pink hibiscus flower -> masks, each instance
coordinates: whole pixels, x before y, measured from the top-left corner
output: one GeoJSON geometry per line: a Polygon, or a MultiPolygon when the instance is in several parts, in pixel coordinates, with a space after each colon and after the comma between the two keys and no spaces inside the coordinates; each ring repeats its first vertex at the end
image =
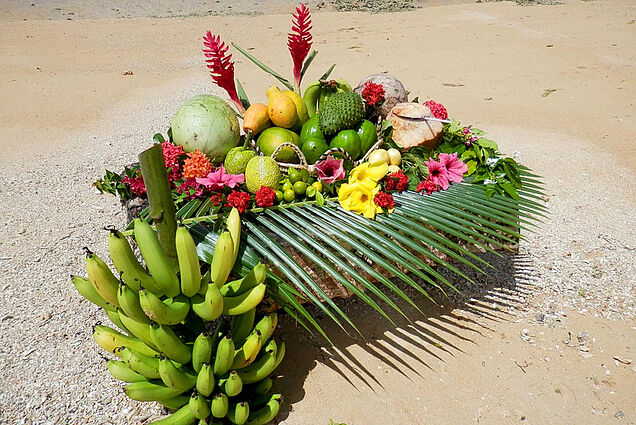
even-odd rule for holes
{"type": "Polygon", "coordinates": [[[425,161],[426,166],[428,167],[429,173],[429,180],[439,186],[444,190],[447,190],[450,185],[449,177],[448,172],[445,166],[441,163],[429,158],[428,162],[425,161]]]}
{"type": "Polygon", "coordinates": [[[444,153],[440,153],[438,159],[442,166],[446,169],[447,173],[447,177],[449,181],[459,183],[463,180],[463,176],[468,170],[467,165],[458,159],[457,153],[448,154],[444,153]]]}
{"type": "Polygon", "coordinates": [[[244,174],[227,174],[223,165],[210,172],[205,178],[196,178],[196,182],[214,191],[222,190],[225,187],[234,188],[241,184],[243,184],[245,180],[244,174]]]}
{"type": "Polygon", "coordinates": [[[344,179],[346,175],[343,165],[343,159],[336,159],[330,156],[325,160],[316,164],[315,163],[315,167],[319,180],[325,183],[331,184],[338,180],[344,179]]]}

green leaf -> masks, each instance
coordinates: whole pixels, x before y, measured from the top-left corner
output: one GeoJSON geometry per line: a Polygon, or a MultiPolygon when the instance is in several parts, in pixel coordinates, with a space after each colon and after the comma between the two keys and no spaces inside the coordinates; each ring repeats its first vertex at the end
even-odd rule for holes
{"type": "Polygon", "coordinates": [[[304,76],[308,68],[318,53],[318,51],[314,50],[312,50],[310,54],[306,58],[300,73],[300,79],[299,84],[301,83],[304,76]]]}
{"type": "Polygon", "coordinates": [[[483,138],[479,138],[477,141],[478,144],[483,147],[495,150],[495,151],[498,150],[498,146],[496,142],[489,139],[483,138]]]}
{"type": "Polygon", "coordinates": [[[326,80],[330,75],[334,68],[335,68],[336,64],[332,64],[327,70],[319,79],[320,80],[326,80]]]}
{"type": "Polygon", "coordinates": [[[323,206],[325,201],[324,197],[322,193],[318,191],[317,190],[315,194],[317,205],[322,207],[323,206]]]}
{"type": "Polygon", "coordinates": [[[166,141],[161,133],[157,133],[153,136],[153,140],[157,143],[163,143],[166,141]]]}
{"type": "Polygon", "coordinates": [[[280,82],[284,85],[290,90],[294,91],[294,88],[287,79],[282,76],[249,53],[233,42],[231,42],[232,46],[233,46],[246,57],[260,68],[277,79],[280,82]]]}
{"type": "Polygon", "coordinates": [[[245,109],[248,109],[250,105],[250,102],[246,93],[239,79],[236,79],[237,93],[240,101],[242,105],[245,109]]]}

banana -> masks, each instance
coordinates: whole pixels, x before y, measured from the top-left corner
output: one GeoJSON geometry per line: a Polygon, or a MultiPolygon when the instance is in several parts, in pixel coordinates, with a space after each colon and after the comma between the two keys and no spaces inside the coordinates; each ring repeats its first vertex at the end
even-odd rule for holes
{"type": "Polygon", "coordinates": [[[191,360],[192,356],[191,352],[191,348],[183,343],[169,326],[167,326],[156,323],[150,327],[150,336],[154,344],[161,353],[175,362],[182,364],[188,364],[191,360]]]}
{"type": "Polygon", "coordinates": [[[96,292],[100,295],[102,299],[116,307],[119,307],[119,303],[117,299],[117,292],[119,284],[119,281],[106,264],[95,254],[87,248],[85,248],[86,254],[86,270],[90,281],[96,292]]]}
{"type": "Polygon", "coordinates": [[[146,315],[141,307],[138,293],[127,285],[122,281],[119,285],[117,296],[121,309],[126,316],[135,320],[141,323],[150,324],[150,320],[146,315]]]}
{"type": "Polygon", "coordinates": [[[273,394],[270,398],[266,405],[262,408],[251,412],[245,425],[265,425],[272,421],[278,413],[282,402],[282,395],[278,394],[273,394]]]}
{"type": "Polygon", "coordinates": [[[262,338],[260,330],[254,330],[248,337],[243,345],[240,349],[236,350],[233,361],[232,366],[233,369],[240,369],[250,364],[254,361],[260,350],[262,345],[262,338]]]}
{"type": "Polygon", "coordinates": [[[232,263],[234,264],[238,256],[238,252],[240,247],[241,223],[240,218],[240,214],[236,208],[232,208],[227,218],[226,223],[228,230],[231,235],[233,243],[233,259],[232,263]]]}
{"type": "Polygon", "coordinates": [[[123,347],[119,349],[119,354],[123,362],[133,371],[142,375],[148,379],[158,379],[161,377],[159,371],[159,359],[156,357],[147,356],[137,352],[127,347],[123,347]]]}
{"type": "Polygon", "coordinates": [[[212,348],[212,338],[209,333],[203,331],[195,340],[192,350],[192,364],[194,369],[197,373],[201,370],[203,363],[209,363],[211,359],[212,348]]]}
{"type": "Polygon", "coordinates": [[[196,375],[182,367],[178,367],[169,359],[165,357],[161,357],[159,360],[159,366],[158,368],[160,377],[166,386],[175,390],[185,391],[194,387],[196,383],[196,375]]]}
{"type": "Polygon", "coordinates": [[[220,376],[226,373],[231,367],[234,359],[235,351],[235,347],[232,338],[227,334],[224,338],[222,338],[218,345],[214,362],[214,373],[216,376],[220,376]]]}
{"type": "Polygon", "coordinates": [[[210,407],[210,403],[206,398],[199,394],[195,390],[192,394],[189,401],[189,407],[190,411],[196,418],[201,419],[205,419],[210,416],[211,412],[210,407]]]}
{"type": "Polygon", "coordinates": [[[233,267],[234,243],[230,232],[227,231],[220,234],[215,245],[215,247],[211,264],[211,281],[219,288],[225,283],[233,267]]]}
{"type": "Polygon", "coordinates": [[[150,291],[143,288],[139,292],[139,298],[141,307],[146,316],[157,323],[165,325],[175,325],[182,322],[185,319],[190,308],[189,298],[181,295],[166,300],[162,300],[150,291]]]}
{"type": "Polygon", "coordinates": [[[86,299],[96,305],[106,310],[113,310],[114,312],[115,307],[110,304],[103,299],[95,289],[88,278],[72,275],[71,277],[74,285],[78,292],[86,299]]]}
{"type": "Polygon", "coordinates": [[[223,313],[224,300],[218,287],[213,283],[209,283],[207,286],[206,296],[196,295],[191,299],[192,305],[192,310],[201,318],[206,321],[214,321],[223,313]]]}
{"type": "Polygon", "coordinates": [[[219,380],[219,386],[225,393],[229,397],[233,397],[237,395],[242,391],[243,385],[242,380],[238,374],[235,370],[234,370],[229,373],[228,377],[223,379],[219,380]]]}
{"type": "Polygon", "coordinates": [[[232,423],[238,425],[243,425],[248,419],[250,410],[249,409],[249,404],[244,401],[230,407],[227,413],[227,419],[232,423]]]}
{"type": "Polygon", "coordinates": [[[211,402],[211,413],[213,417],[218,418],[223,418],[227,415],[229,407],[228,397],[224,394],[219,392],[219,393],[215,394],[211,402]]]}
{"type": "Polygon", "coordinates": [[[174,413],[160,420],[153,422],[147,425],[190,425],[194,423],[197,419],[192,413],[188,405],[185,405],[178,410],[174,413]]]}
{"type": "Polygon", "coordinates": [[[189,402],[190,397],[182,394],[175,397],[167,399],[159,400],[158,402],[165,407],[169,409],[179,409],[184,406],[186,406],[189,402]]]}
{"type": "Polygon", "coordinates": [[[202,278],[199,291],[198,290],[198,295],[204,296],[205,295],[207,291],[208,285],[209,284],[211,279],[210,274],[210,270],[208,270],[202,277],[202,278]]]}
{"type": "Polygon", "coordinates": [[[237,315],[242,314],[257,306],[261,302],[264,297],[266,289],[266,285],[263,283],[240,295],[233,297],[223,297],[223,314],[228,315],[237,315]]]}
{"type": "Polygon", "coordinates": [[[118,308],[118,309],[114,310],[116,311],[106,310],[106,313],[109,318],[113,324],[117,326],[120,330],[128,334],[132,333],[127,329],[127,328],[122,322],[119,317],[119,316],[118,312],[122,310],[118,308]]]}
{"type": "Polygon", "coordinates": [[[144,287],[154,291],[159,291],[160,288],[137,259],[126,237],[119,230],[111,229],[109,237],[109,250],[111,259],[121,279],[127,285],[132,289],[138,291],[140,287],[144,287]]]}
{"type": "Polygon", "coordinates": [[[181,394],[181,392],[169,388],[161,384],[146,381],[144,382],[137,382],[126,385],[125,390],[126,395],[133,400],[140,401],[155,401],[171,399],[181,394]]]}
{"type": "Polygon", "coordinates": [[[316,114],[316,110],[317,104],[320,94],[321,89],[321,85],[319,81],[313,81],[305,90],[303,97],[303,102],[307,110],[309,119],[316,114]]]}
{"type": "Polygon", "coordinates": [[[183,226],[179,226],[176,231],[175,242],[181,281],[181,293],[188,297],[195,295],[199,291],[201,284],[201,275],[199,262],[197,254],[195,242],[187,228],[183,226]]]}
{"type": "Polygon", "coordinates": [[[235,346],[242,346],[244,342],[247,337],[251,332],[253,328],[256,311],[256,309],[251,309],[245,313],[238,315],[232,317],[231,326],[231,333],[235,346]]]}
{"type": "Polygon", "coordinates": [[[259,263],[246,274],[243,278],[226,283],[220,289],[221,294],[224,296],[236,296],[244,293],[256,286],[264,282],[267,276],[267,266],[261,263],[259,263]]]}
{"type": "Polygon", "coordinates": [[[264,316],[257,324],[254,329],[260,331],[261,335],[261,342],[264,346],[272,335],[277,325],[278,317],[276,312],[273,312],[268,315],[264,316]]]}
{"type": "Polygon", "coordinates": [[[338,92],[352,92],[352,88],[350,84],[344,79],[341,78],[336,80],[337,93],[338,92]]]}
{"type": "Polygon", "coordinates": [[[180,292],[180,287],[178,279],[173,266],[169,259],[161,247],[156,233],[149,224],[144,221],[139,219],[134,219],[134,235],[142,255],[145,261],[151,276],[160,288],[160,295],[164,294],[169,297],[176,297],[180,292]]]}
{"type": "Polygon", "coordinates": [[[137,351],[142,354],[151,356],[158,354],[158,353],[138,339],[130,336],[125,335],[107,326],[101,325],[96,325],[93,329],[93,337],[99,346],[105,350],[118,356],[119,356],[118,349],[122,347],[129,347],[137,351]]]}
{"type": "Polygon", "coordinates": [[[118,310],[119,316],[121,321],[131,334],[141,341],[155,352],[154,354],[158,354],[156,347],[150,336],[150,325],[148,324],[139,322],[129,317],[124,314],[123,310],[118,310]]]}
{"type": "Polygon", "coordinates": [[[126,363],[122,361],[112,360],[108,360],[106,364],[107,368],[113,377],[117,379],[122,381],[131,383],[136,382],[146,381],[148,379],[146,377],[134,371],[128,367],[126,363]]]}
{"type": "Polygon", "coordinates": [[[269,376],[281,362],[285,354],[285,345],[282,341],[277,350],[267,352],[259,359],[248,366],[238,371],[244,384],[249,384],[257,382],[269,376]]]}
{"type": "Polygon", "coordinates": [[[261,381],[255,386],[253,390],[256,395],[263,395],[267,394],[271,391],[273,384],[273,380],[269,377],[261,381]]]}
{"type": "Polygon", "coordinates": [[[214,389],[216,383],[215,378],[213,371],[213,367],[208,363],[204,363],[201,368],[197,376],[196,385],[196,390],[201,394],[206,397],[210,395],[214,389]]]}

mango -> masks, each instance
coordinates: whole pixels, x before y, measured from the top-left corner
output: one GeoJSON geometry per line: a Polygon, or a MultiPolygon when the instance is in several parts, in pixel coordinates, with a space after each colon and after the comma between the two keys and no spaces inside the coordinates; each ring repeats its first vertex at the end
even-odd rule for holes
{"type": "Polygon", "coordinates": [[[257,135],[265,129],[272,126],[272,122],[269,118],[267,106],[261,103],[254,103],[245,112],[243,120],[243,128],[245,132],[251,131],[253,136],[257,135]]]}
{"type": "MultiPolygon", "coordinates": [[[[262,152],[266,156],[271,156],[279,145],[286,142],[295,144],[296,146],[300,146],[300,140],[298,135],[290,130],[278,127],[271,127],[264,130],[257,139],[257,144],[262,152]]],[[[292,148],[286,147],[281,150],[275,159],[281,162],[296,163],[300,160],[292,148]]]]}
{"type": "Polygon", "coordinates": [[[267,91],[267,95],[268,101],[267,110],[269,118],[275,126],[289,129],[298,125],[298,116],[296,104],[291,98],[283,94],[278,87],[272,86],[267,91]]]}

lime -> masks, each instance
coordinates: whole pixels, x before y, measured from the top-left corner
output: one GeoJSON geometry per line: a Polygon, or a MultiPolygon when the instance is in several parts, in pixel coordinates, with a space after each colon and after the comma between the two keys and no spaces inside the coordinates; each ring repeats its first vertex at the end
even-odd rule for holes
{"type": "Polygon", "coordinates": [[[341,130],[332,140],[330,144],[330,148],[341,148],[345,150],[354,160],[360,156],[361,152],[361,144],[360,139],[358,133],[354,130],[341,130]]]}
{"type": "Polygon", "coordinates": [[[311,186],[315,188],[317,192],[322,192],[323,186],[321,182],[319,181],[315,181],[311,186]]]}
{"type": "Polygon", "coordinates": [[[305,183],[301,181],[298,181],[293,184],[293,189],[295,193],[299,195],[304,194],[307,186],[306,183],[305,183]]]}
{"type": "Polygon", "coordinates": [[[283,199],[287,202],[291,202],[294,200],[295,200],[296,195],[294,191],[292,190],[285,190],[283,194],[283,199]]]}
{"type": "Polygon", "coordinates": [[[305,194],[308,197],[314,197],[316,193],[316,189],[312,186],[307,186],[305,194]]]}
{"type": "Polygon", "coordinates": [[[245,171],[245,180],[247,188],[251,193],[255,193],[263,186],[269,187],[274,190],[277,190],[279,186],[280,174],[280,169],[276,161],[270,157],[256,156],[248,161],[245,171]]]}
{"type": "Polygon", "coordinates": [[[292,183],[296,183],[296,182],[301,180],[301,174],[299,170],[295,168],[289,168],[288,173],[288,177],[290,182],[292,183]]]}
{"type": "Polygon", "coordinates": [[[279,190],[275,191],[275,199],[276,203],[280,203],[283,199],[283,192],[279,190]]]}
{"type": "Polygon", "coordinates": [[[289,190],[293,190],[293,184],[288,180],[287,180],[283,183],[282,187],[282,191],[284,192],[289,190]]]}
{"type": "Polygon", "coordinates": [[[306,183],[307,183],[310,178],[310,175],[308,170],[306,169],[301,169],[302,181],[306,183]]]}

